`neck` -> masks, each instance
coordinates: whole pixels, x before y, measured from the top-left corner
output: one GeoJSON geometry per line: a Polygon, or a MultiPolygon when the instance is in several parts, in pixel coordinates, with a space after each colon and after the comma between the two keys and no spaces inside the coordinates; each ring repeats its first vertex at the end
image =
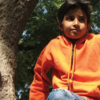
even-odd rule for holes
{"type": "Polygon", "coordinates": [[[74,45],[78,39],[72,39],[68,38],[72,43],[74,45]]]}
{"type": "Polygon", "coordinates": [[[65,36],[70,42],[74,45],[78,39],[72,39],[65,36]]]}

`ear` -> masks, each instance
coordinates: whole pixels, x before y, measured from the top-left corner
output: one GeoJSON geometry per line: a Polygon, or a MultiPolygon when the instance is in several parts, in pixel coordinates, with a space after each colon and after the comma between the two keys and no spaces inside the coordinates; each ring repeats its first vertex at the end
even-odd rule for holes
{"type": "Polygon", "coordinates": [[[87,30],[88,32],[91,26],[91,23],[90,22],[87,26],[87,30]]]}
{"type": "Polygon", "coordinates": [[[63,31],[63,22],[62,24],[59,20],[58,22],[58,26],[61,31],[63,31]]]}

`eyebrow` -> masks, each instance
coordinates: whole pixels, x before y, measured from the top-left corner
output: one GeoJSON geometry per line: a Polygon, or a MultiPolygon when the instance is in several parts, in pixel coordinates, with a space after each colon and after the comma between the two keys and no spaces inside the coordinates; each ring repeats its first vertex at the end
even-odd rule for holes
{"type": "Polygon", "coordinates": [[[87,17],[79,15],[79,17],[86,19],[85,18],[87,17]]]}
{"type": "MultiPolygon", "coordinates": [[[[69,16],[69,17],[73,17],[75,15],[70,14],[70,15],[66,15],[67,18],[69,16]]],[[[85,19],[86,17],[82,15],[77,15],[80,17],[85,19]]]]}

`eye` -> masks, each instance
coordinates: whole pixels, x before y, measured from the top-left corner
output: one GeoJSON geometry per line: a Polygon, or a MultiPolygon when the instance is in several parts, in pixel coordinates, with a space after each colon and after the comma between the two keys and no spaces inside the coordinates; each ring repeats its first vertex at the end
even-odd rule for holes
{"type": "Polygon", "coordinates": [[[72,21],[74,20],[74,17],[73,16],[69,16],[67,19],[67,20],[72,21]]]}
{"type": "Polygon", "coordinates": [[[80,22],[84,22],[86,20],[84,18],[80,18],[79,20],[80,22]]]}

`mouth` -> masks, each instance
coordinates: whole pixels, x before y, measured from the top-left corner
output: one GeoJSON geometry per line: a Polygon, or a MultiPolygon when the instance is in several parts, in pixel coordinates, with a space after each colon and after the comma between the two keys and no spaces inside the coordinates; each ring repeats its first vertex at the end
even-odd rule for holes
{"type": "Polygon", "coordinates": [[[74,33],[79,33],[81,31],[78,29],[72,29],[70,30],[74,33]]]}

